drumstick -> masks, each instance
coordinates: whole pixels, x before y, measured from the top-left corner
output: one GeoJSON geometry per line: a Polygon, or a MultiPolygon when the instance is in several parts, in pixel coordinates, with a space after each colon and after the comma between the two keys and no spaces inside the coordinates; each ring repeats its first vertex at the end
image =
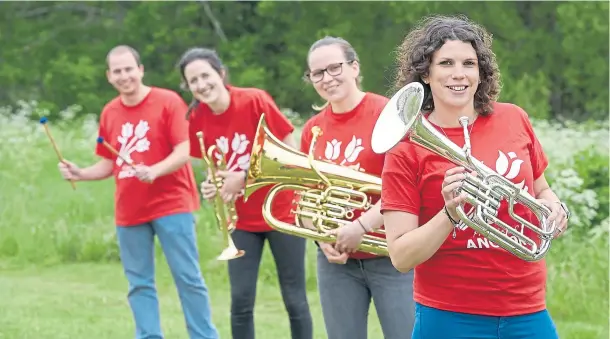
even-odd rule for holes
{"type": "Polygon", "coordinates": [[[126,159],[111,145],[105,141],[103,137],[99,136],[101,137],[96,138],[98,143],[103,145],[104,146],[111,152],[119,158],[121,159],[135,170],[136,169],[132,162],[126,159]]]}
{"type": "MultiPolygon", "coordinates": [[[[58,148],[54,139],[51,134],[47,124],[48,120],[46,117],[41,117],[39,121],[42,126],[43,124],[43,126],[48,137],[55,151],[60,162],[65,163],[68,167],[68,165],[65,160],[62,156],[58,148]]],[[[75,182],[73,180],[69,180],[73,190],[76,190],[75,182]]]]}

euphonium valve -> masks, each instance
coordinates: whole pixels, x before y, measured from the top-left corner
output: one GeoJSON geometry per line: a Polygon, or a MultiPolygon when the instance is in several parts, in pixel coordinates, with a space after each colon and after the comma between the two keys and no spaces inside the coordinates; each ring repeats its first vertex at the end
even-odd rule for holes
{"type": "Polygon", "coordinates": [[[372,133],[372,148],[375,153],[385,153],[406,137],[413,143],[429,150],[464,168],[469,172],[464,183],[457,193],[466,192],[466,202],[473,206],[472,216],[467,214],[463,202],[457,209],[460,221],[510,253],[526,261],[537,261],[543,258],[549,250],[556,225],[546,222],[551,210],[539,203],[529,193],[489,168],[471,155],[470,135],[467,129],[468,117],[460,117],[459,122],[463,128],[465,140],[464,148],[460,148],[445,136],[437,131],[422,115],[421,109],[424,98],[424,87],[418,82],[412,82],[400,89],[389,101],[380,115],[372,133]],[[509,216],[516,222],[533,231],[538,239],[528,237],[497,217],[500,206],[503,201],[507,203],[509,216]],[[539,221],[538,226],[515,214],[514,208],[517,204],[521,204],[531,211],[539,221]],[[477,175],[469,174],[473,172],[477,175]]]}
{"type": "MultiPolygon", "coordinates": [[[[379,194],[381,190],[381,179],[377,177],[352,168],[345,167],[326,161],[314,160],[315,142],[322,132],[318,126],[313,128],[313,138],[307,155],[288,146],[275,137],[266,126],[263,113],[260,119],[255,138],[254,138],[244,197],[245,200],[254,192],[263,187],[272,185],[264,200],[262,213],[267,223],[273,228],[281,232],[318,241],[331,243],[336,241],[336,236],[327,233],[329,231],[351,222],[355,210],[368,210],[372,205],[369,194],[379,194]],[[295,223],[291,224],[277,219],[273,216],[271,207],[278,194],[286,190],[295,192],[295,223]]],[[[388,255],[386,239],[382,237],[365,234],[358,250],[379,255],[388,255]]],[[[382,229],[375,233],[386,234],[382,229]]]]}
{"type": "Polygon", "coordinates": [[[198,139],[203,159],[206,163],[210,174],[209,179],[218,189],[213,201],[213,206],[214,214],[218,227],[222,233],[224,242],[226,246],[222,253],[216,258],[219,260],[229,260],[241,257],[245,254],[245,251],[237,249],[230,235],[234,230],[236,226],[237,218],[236,210],[234,202],[225,203],[218,192],[222,186],[222,180],[216,177],[216,173],[217,169],[226,169],[226,165],[223,154],[221,154],[221,159],[214,163],[214,152],[217,146],[213,145],[206,152],[204,144],[202,132],[197,132],[196,135],[198,139]]]}

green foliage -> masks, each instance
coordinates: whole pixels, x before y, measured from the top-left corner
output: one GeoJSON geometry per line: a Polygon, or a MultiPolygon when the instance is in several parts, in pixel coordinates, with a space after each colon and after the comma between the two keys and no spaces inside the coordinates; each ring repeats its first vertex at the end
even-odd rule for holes
{"type": "MultiPolygon", "coordinates": [[[[139,50],[146,69],[146,81],[150,84],[178,90],[180,79],[175,64],[186,49],[195,46],[213,47],[219,51],[229,69],[231,82],[239,86],[254,86],[264,88],[274,96],[281,107],[287,107],[307,118],[312,112],[311,105],[320,101],[314,90],[300,79],[306,67],[307,52],[314,41],[326,35],[342,36],[351,42],[360,56],[365,90],[391,96],[395,59],[395,49],[409,29],[423,17],[430,14],[465,14],[488,28],[494,36],[494,48],[502,74],[503,86],[500,100],[517,103],[536,118],[558,118],[569,120],[606,119],[608,112],[608,2],[366,2],[206,2],[4,2],[0,4],[0,34],[3,44],[0,53],[0,104],[15,104],[18,99],[35,100],[54,114],[76,102],[87,112],[99,112],[104,104],[116,94],[105,79],[105,55],[116,44],[130,44],[139,50]]],[[[182,93],[187,101],[190,94],[182,93]]]]}

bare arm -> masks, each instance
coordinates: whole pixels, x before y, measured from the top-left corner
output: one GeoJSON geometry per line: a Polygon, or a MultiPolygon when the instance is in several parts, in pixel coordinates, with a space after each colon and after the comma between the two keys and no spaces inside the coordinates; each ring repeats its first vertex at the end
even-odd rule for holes
{"type": "Polygon", "coordinates": [[[79,174],[78,172],[77,180],[82,181],[89,181],[102,180],[107,178],[112,175],[113,163],[110,159],[103,158],[95,164],[85,168],[80,169],[79,174]]]}
{"type": "Polygon", "coordinates": [[[187,140],[175,146],[171,154],[161,161],[151,166],[154,170],[156,172],[156,176],[159,177],[172,173],[183,166],[189,161],[190,153],[190,142],[187,140]]]}
{"type": "Polygon", "coordinates": [[[366,229],[370,232],[379,229],[384,223],[384,216],[380,213],[381,203],[381,199],[377,203],[372,206],[369,210],[362,214],[359,218],[362,223],[366,229]]]}
{"type": "Polygon", "coordinates": [[[561,200],[557,196],[552,190],[546,179],[543,173],[539,178],[534,181],[534,191],[536,199],[542,199],[547,200],[550,202],[558,202],[561,200]]]}
{"type": "Polygon", "coordinates": [[[400,272],[407,272],[419,264],[429,259],[440,247],[447,237],[453,230],[453,225],[442,210],[428,222],[418,228],[418,216],[409,213],[397,211],[386,211],[383,216],[390,255],[393,264],[400,272]]]}

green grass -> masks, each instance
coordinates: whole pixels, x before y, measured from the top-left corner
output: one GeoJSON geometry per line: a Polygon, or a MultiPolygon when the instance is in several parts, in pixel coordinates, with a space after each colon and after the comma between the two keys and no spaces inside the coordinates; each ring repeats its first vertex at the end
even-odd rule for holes
{"type": "MultiPolygon", "coordinates": [[[[41,266],[30,265],[24,268],[8,261],[2,261],[0,267],[0,338],[52,338],[56,339],[91,338],[131,338],[133,331],[132,318],[126,298],[127,284],[118,263],[82,263],[41,266]]],[[[263,274],[258,281],[258,291],[255,312],[256,332],[257,338],[288,338],[290,333],[288,319],[277,284],[263,274]]],[[[158,261],[157,284],[161,309],[163,331],[167,338],[187,338],[179,301],[166,263],[161,257],[158,261]]],[[[230,296],[224,264],[219,264],[223,268],[207,270],[205,277],[211,294],[213,318],[222,338],[230,338],[230,296]]],[[[315,338],[325,338],[324,328],[318,296],[314,288],[310,288],[308,293],[314,324],[315,338]]],[[[370,338],[382,338],[381,330],[373,307],[369,319],[370,324],[369,333],[370,338]]],[[[264,259],[266,267],[272,266],[268,251],[264,259]]],[[[216,266],[216,262],[210,262],[208,266],[216,266]]]]}
{"type": "MultiPolygon", "coordinates": [[[[32,264],[24,266],[17,260],[4,259],[0,264],[0,338],[129,338],[134,330],[125,294],[127,286],[119,263],[74,263],[43,265],[32,264]]],[[[607,241],[603,240],[575,249],[571,241],[567,240],[554,246],[549,271],[548,306],[557,324],[561,338],[588,339],[608,339],[608,293],[607,264],[604,253],[600,250],[607,241]]],[[[262,273],[258,280],[258,291],[255,312],[256,331],[259,338],[287,338],[289,332],[288,321],[274,273],[275,267],[267,250],[263,259],[262,273]]],[[[230,325],[229,312],[230,302],[225,263],[215,261],[214,256],[220,239],[212,235],[203,251],[202,264],[211,295],[214,321],[218,327],[222,337],[230,337],[230,325]]],[[[164,257],[158,255],[157,283],[161,307],[163,329],[168,338],[186,338],[180,306],[164,257]]],[[[325,338],[324,328],[318,296],[315,287],[315,273],[312,263],[314,249],[311,245],[308,250],[308,295],[314,321],[315,338],[325,338]]],[[[369,319],[369,338],[382,338],[380,326],[372,305],[369,319]]]]}
{"type": "MultiPolygon", "coordinates": [[[[132,317],[126,299],[127,284],[118,261],[113,222],[113,182],[77,183],[77,190],[73,191],[68,183],[61,180],[57,170],[57,160],[47,139],[37,123],[0,119],[0,158],[0,258],[0,339],[131,338],[133,331],[132,317]]],[[[609,338],[608,247],[607,232],[591,239],[579,233],[570,233],[553,243],[548,259],[548,307],[557,325],[562,339],[605,339],[609,338]]],[[[224,338],[230,337],[229,307],[230,303],[226,264],[215,260],[221,249],[221,236],[209,217],[209,206],[198,212],[198,240],[201,256],[201,265],[211,293],[214,320],[224,338]]],[[[272,257],[266,248],[259,276],[255,316],[257,338],[289,338],[288,318],[281,299],[272,257]]],[[[94,161],[95,125],[85,124],[81,127],[50,125],[64,157],[84,165],[94,161]]],[[[158,246],[158,285],[164,331],[168,338],[186,338],[179,302],[166,264],[158,246]]],[[[308,246],[307,284],[316,338],[326,338],[316,286],[314,246],[308,246]]],[[[372,305],[369,320],[369,338],[382,338],[378,320],[372,305]]]]}

